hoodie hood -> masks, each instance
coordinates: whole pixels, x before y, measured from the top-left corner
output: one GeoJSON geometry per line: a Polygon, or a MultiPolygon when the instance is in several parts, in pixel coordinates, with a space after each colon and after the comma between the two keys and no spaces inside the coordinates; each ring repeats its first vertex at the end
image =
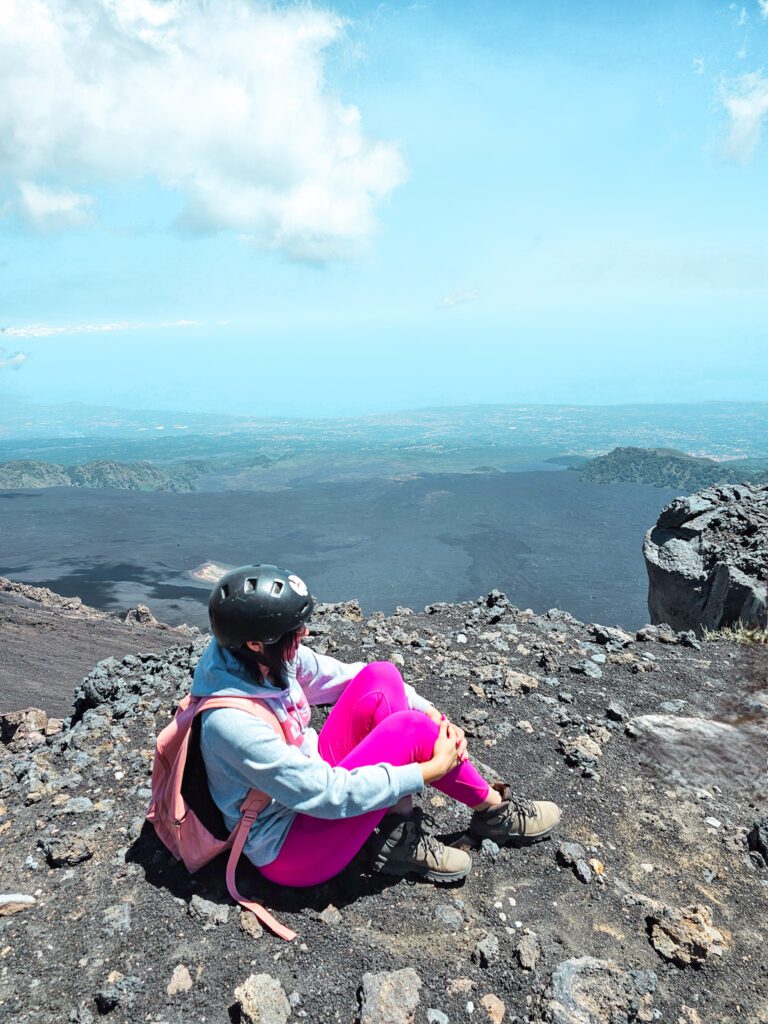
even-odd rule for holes
{"type": "Polygon", "coordinates": [[[293,689],[293,684],[296,679],[296,662],[287,663],[284,670],[289,685],[285,689],[266,679],[260,683],[256,682],[244,664],[231,652],[220,645],[213,637],[202,655],[195,670],[191,692],[194,697],[205,697],[215,695],[258,697],[262,699],[282,702],[282,698],[293,689]]]}

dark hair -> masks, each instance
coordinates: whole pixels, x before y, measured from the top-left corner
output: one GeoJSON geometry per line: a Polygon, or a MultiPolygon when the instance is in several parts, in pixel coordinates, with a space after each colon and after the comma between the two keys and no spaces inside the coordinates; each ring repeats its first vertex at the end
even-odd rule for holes
{"type": "Polygon", "coordinates": [[[292,661],[296,654],[301,638],[299,634],[304,626],[300,626],[285,634],[277,642],[270,644],[263,644],[263,652],[259,653],[252,650],[245,645],[233,652],[246,667],[255,682],[261,683],[263,679],[260,666],[265,666],[269,675],[281,688],[286,689],[288,684],[285,676],[284,667],[286,663],[292,661]]]}

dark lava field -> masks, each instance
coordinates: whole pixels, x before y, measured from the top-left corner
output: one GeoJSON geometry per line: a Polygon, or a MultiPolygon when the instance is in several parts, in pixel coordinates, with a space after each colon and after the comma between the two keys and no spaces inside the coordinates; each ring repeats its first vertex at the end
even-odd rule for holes
{"type": "Polygon", "coordinates": [[[595,485],[582,482],[576,472],[534,472],[429,474],[400,480],[386,479],[326,483],[294,481],[290,488],[268,492],[165,493],[57,488],[0,492],[0,575],[81,597],[88,604],[111,611],[146,602],[165,623],[205,626],[208,586],[191,579],[190,571],[207,560],[230,565],[261,561],[285,564],[303,575],[321,601],[338,601],[357,594],[364,610],[391,613],[399,604],[419,608],[432,601],[464,601],[499,586],[517,606],[540,612],[558,606],[585,621],[617,622],[634,629],[648,621],[646,574],[641,551],[643,535],[675,492],[640,484],[595,485]]]}

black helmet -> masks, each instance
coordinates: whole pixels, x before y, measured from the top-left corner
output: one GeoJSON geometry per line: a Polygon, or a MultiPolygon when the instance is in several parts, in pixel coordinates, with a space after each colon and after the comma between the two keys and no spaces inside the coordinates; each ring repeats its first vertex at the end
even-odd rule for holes
{"type": "Polygon", "coordinates": [[[248,641],[260,641],[266,644],[275,643],[284,635],[296,629],[308,620],[314,607],[314,601],[306,585],[300,577],[274,565],[260,564],[242,566],[225,574],[217,583],[209,598],[209,617],[212,631],[217,640],[224,648],[237,649],[248,641]]]}

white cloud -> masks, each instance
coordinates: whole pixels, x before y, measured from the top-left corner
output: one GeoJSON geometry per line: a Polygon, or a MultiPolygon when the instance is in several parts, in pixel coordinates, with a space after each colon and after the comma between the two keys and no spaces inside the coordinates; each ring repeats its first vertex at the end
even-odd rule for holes
{"type": "Polygon", "coordinates": [[[764,19],[768,19],[768,0],[757,0],[758,5],[761,15],[764,19]]]}
{"type": "Polygon", "coordinates": [[[693,71],[697,74],[704,74],[704,69],[705,65],[704,58],[699,57],[693,58],[692,65],[693,71]]]}
{"type": "Polygon", "coordinates": [[[441,308],[449,308],[459,304],[466,303],[477,299],[477,293],[473,291],[461,290],[446,296],[441,300],[439,304],[441,308]]]}
{"type": "Polygon", "coordinates": [[[752,158],[760,141],[763,121],[768,111],[768,78],[757,72],[740,76],[725,83],[722,89],[722,102],[730,116],[730,129],[725,145],[725,154],[744,163],[752,158]]]}
{"type": "Polygon", "coordinates": [[[55,190],[40,186],[32,182],[25,181],[19,183],[19,196],[17,208],[23,217],[34,227],[43,230],[51,230],[68,227],[82,226],[92,220],[93,202],[92,197],[67,190],[55,190]]]}
{"type": "Polygon", "coordinates": [[[24,338],[95,333],[107,333],[118,331],[145,329],[155,330],[169,328],[202,326],[201,322],[193,320],[178,320],[155,323],[127,322],[123,321],[102,323],[58,326],[39,324],[34,324],[21,327],[7,327],[1,330],[5,336],[24,338]]]}
{"type": "MultiPolygon", "coordinates": [[[[277,7],[255,0],[70,0],[0,0],[0,179],[28,183],[60,208],[69,196],[69,213],[86,213],[88,183],[121,182],[152,178],[182,194],[187,202],[181,223],[198,230],[234,229],[265,247],[279,249],[296,258],[323,259],[354,252],[376,230],[375,206],[405,178],[405,165],[397,145],[365,137],[359,110],[336,97],[324,77],[327,49],[343,40],[345,22],[335,14],[309,6],[277,7]]],[[[41,208],[41,194],[30,205],[41,208]]]]}
{"type": "Polygon", "coordinates": [[[28,357],[27,353],[19,352],[11,353],[5,349],[0,347],[0,370],[5,369],[11,369],[18,370],[27,361],[28,357]]]}

